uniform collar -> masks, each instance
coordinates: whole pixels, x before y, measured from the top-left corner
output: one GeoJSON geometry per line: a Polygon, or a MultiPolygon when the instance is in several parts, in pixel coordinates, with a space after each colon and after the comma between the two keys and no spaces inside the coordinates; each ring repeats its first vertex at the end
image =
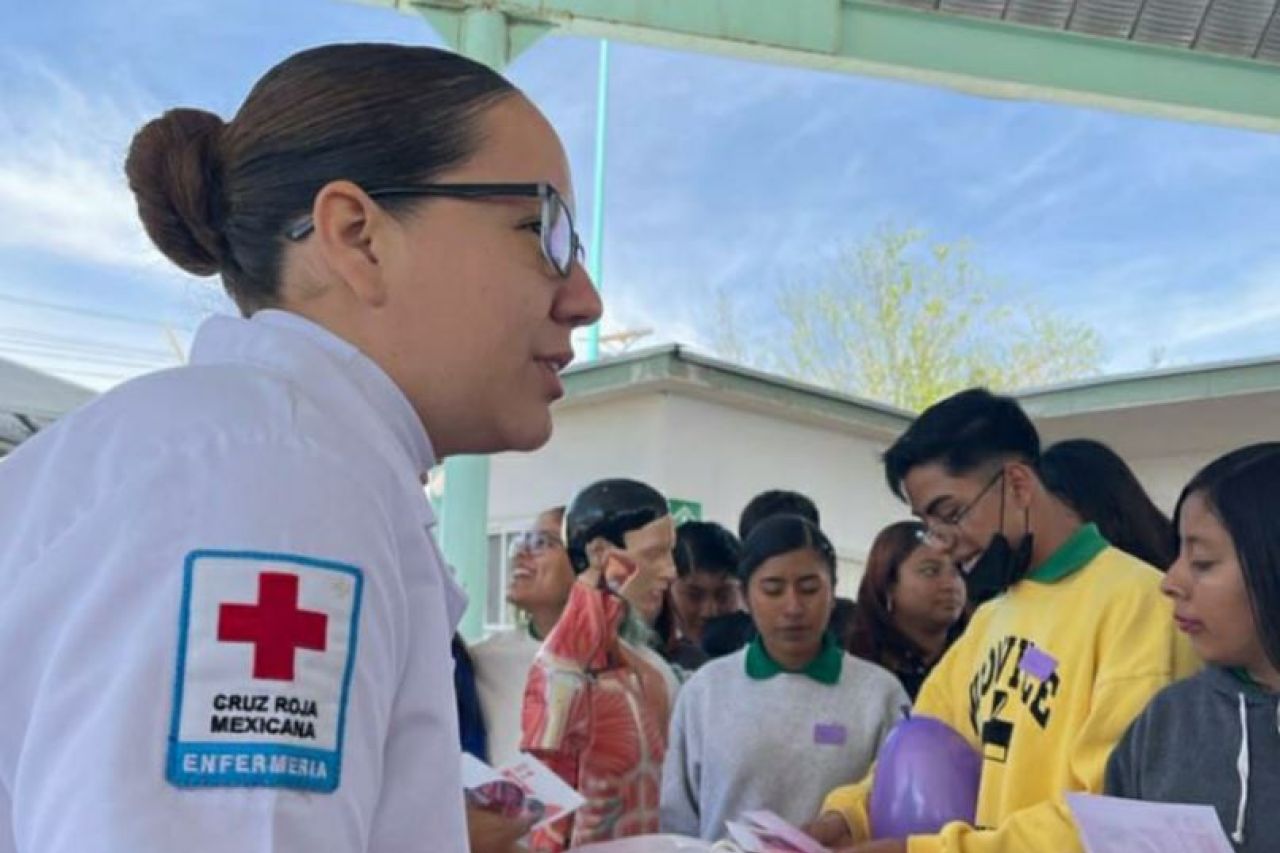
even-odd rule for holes
{"type": "Polygon", "coordinates": [[[1261,686],[1248,672],[1244,667],[1228,667],[1227,671],[1239,684],[1257,690],[1262,690],[1261,686]]]}
{"type": "MultiPolygon", "coordinates": [[[[1245,667],[1231,667],[1223,669],[1218,667],[1211,667],[1215,670],[1219,670],[1229,678],[1224,677],[1220,674],[1215,680],[1219,687],[1229,684],[1238,691],[1241,687],[1250,697],[1261,697],[1273,702],[1277,698],[1277,694],[1252,677],[1245,667]]],[[[1280,708],[1277,708],[1277,725],[1280,726],[1280,708]]]]}
{"type": "Polygon", "coordinates": [[[1109,544],[1103,537],[1095,524],[1089,523],[1082,526],[1042,564],[1028,573],[1025,579],[1045,584],[1056,583],[1075,573],[1093,561],[1109,544]]]}
{"type": "Polygon", "coordinates": [[[754,638],[747,648],[745,663],[746,674],[752,679],[760,681],[769,679],[781,673],[802,674],[825,685],[835,685],[838,681],[842,670],[843,653],[831,632],[826,632],[823,637],[823,643],[817,655],[803,670],[796,672],[786,670],[769,655],[759,635],[754,638]]]}
{"type": "Polygon", "coordinates": [[[248,319],[226,316],[211,317],[201,325],[191,350],[191,363],[251,363],[283,374],[317,397],[354,396],[359,398],[373,418],[359,418],[359,413],[343,407],[341,414],[365,421],[356,425],[374,431],[379,426],[388,440],[369,435],[376,444],[391,444],[401,460],[392,460],[399,469],[411,464],[414,476],[420,479],[433,467],[436,458],[423,424],[405,395],[384,371],[355,346],[316,323],[292,312],[264,308],[248,319]]]}

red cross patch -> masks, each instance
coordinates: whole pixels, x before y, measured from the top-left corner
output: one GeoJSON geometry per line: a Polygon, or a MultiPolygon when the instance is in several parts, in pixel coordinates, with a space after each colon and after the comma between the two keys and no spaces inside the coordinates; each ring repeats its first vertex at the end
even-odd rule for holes
{"type": "Polygon", "coordinates": [[[198,550],[187,557],[167,777],[178,786],[269,786],[331,792],[337,788],[346,708],[355,654],[363,574],[356,566],[296,555],[198,550]]]}
{"type": "Polygon", "coordinates": [[[219,608],[217,640],[224,642],[245,642],[253,644],[253,678],[260,679],[294,681],[296,651],[301,648],[322,652],[326,649],[326,628],[329,617],[323,612],[297,609],[299,579],[296,574],[264,571],[258,575],[258,601],[253,604],[222,604],[219,608]]]}

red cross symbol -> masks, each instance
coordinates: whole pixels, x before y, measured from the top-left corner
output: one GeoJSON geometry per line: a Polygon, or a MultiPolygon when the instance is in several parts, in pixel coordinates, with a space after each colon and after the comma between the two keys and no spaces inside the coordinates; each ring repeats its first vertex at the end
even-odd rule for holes
{"type": "Polygon", "coordinates": [[[224,642],[248,642],[254,644],[253,678],[292,681],[294,676],[295,653],[298,647],[323,652],[326,647],[326,629],[328,616],[319,612],[297,609],[299,580],[297,575],[264,571],[259,575],[258,604],[225,604],[219,607],[218,640],[224,642]]]}

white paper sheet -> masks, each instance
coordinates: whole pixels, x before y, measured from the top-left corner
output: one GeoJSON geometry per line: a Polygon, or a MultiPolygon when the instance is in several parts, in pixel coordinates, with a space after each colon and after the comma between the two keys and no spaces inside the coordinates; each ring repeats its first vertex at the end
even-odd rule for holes
{"type": "Polygon", "coordinates": [[[827,849],[775,814],[767,810],[756,810],[743,813],[737,821],[727,821],[726,826],[730,838],[746,853],[828,853],[827,849]]]}
{"type": "Polygon", "coordinates": [[[1221,825],[1216,811],[1211,806],[1158,803],[1075,793],[1067,795],[1067,803],[1074,815],[1086,853],[1233,853],[1233,849],[1221,825]]]}
{"type": "Polygon", "coordinates": [[[544,764],[529,755],[523,755],[516,761],[501,768],[494,768],[468,754],[462,753],[462,776],[464,789],[473,789],[491,781],[503,779],[513,782],[523,790],[526,796],[541,801],[546,807],[545,817],[536,824],[534,828],[539,828],[580,808],[585,802],[584,798],[544,764]]]}
{"type": "Polygon", "coordinates": [[[721,853],[725,848],[701,840],[671,835],[644,835],[586,845],[575,849],[575,853],[721,853]]]}

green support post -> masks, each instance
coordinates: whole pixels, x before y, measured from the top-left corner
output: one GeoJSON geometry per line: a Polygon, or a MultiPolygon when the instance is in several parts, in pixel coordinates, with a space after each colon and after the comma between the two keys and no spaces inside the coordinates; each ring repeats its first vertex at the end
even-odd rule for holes
{"type": "MultiPolygon", "coordinates": [[[[589,264],[589,272],[597,290],[603,291],[603,272],[602,267],[604,236],[605,176],[607,129],[608,85],[609,71],[609,41],[602,38],[599,51],[594,181],[593,192],[593,220],[589,264]]],[[[599,359],[600,321],[596,321],[588,330],[586,361],[593,362],[599,359]]]]}
{"type": "Polygon", "coordinates": [[[454,568],[469,597],[469,602],[459,629],[466,641],[473,642],[483,637],[488,593],[488,567],[487,526],[490,465],[488,456],[456,456],[446,460],[444,490],[440,504],[439,527],[439,542],[446,558],[454,568]]]}

